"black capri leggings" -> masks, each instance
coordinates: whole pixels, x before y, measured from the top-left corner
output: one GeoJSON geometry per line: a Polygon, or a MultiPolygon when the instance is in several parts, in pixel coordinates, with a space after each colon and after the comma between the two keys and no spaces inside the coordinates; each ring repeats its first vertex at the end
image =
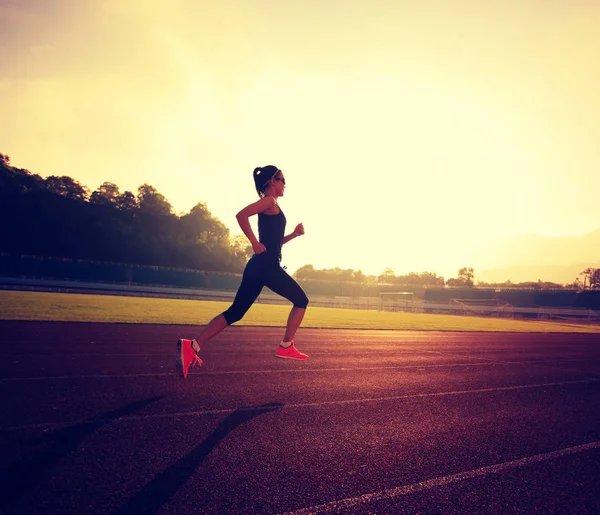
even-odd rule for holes
{"type": "Polygon", "coordinates": [[[309,301],[305,293],[298,283],[277,263],[262,263],[254,256],[249,262],[244,271],[242,281],[232,304],[223,314],[229,326],[241,320],[260,294],[265,285],[275,293],[289,300],[295,307],[306,308],[309,301]]]}

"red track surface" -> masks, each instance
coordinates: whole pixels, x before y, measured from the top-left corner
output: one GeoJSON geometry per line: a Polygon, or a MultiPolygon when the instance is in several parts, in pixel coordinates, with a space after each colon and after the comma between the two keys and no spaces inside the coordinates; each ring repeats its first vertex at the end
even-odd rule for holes
{"type": "Polygon", "coordinates": [[[186,382],[174,372],[175,340],[197,335],[193,327],[115,324],[0,322],[0,388],[2,397],[0,439],[2,493],[0,513],[317,513],[600,513],[600,335],[464,333],[380,331],[340,331],[299,329],[297,347],[311,356],[306,362],[277,360],[273,353],[283,330],[239,327],[228,328],[201,353],[206,367],[193,369],[186,382]]]}

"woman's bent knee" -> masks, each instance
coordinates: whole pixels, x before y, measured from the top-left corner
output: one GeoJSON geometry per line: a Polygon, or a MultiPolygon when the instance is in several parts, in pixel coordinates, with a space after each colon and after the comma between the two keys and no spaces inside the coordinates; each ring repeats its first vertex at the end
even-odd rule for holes
{"type": "Polygon", "coordinates": [[[235,311],[226,310],[226,311],[222,313],[228,326],[230,326],[243,318],[243,314],[241,314],[235,311]]]}
{"type": "Polygon", "coordinates": [[[299,298],[294,301],[293,306],[299,308],[306,309],[308,305],[309,301],[308,297],[305,295],[301,298],[299,298]]]}

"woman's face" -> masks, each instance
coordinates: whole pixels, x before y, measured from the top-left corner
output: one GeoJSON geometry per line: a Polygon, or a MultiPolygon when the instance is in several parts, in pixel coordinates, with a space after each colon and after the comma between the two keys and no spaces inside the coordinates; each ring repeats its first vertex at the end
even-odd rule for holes
{"type": "Polygon", "coordinates": [[[280,171],[272,178],[273,187],[277,196],[282,196],[284,195],[285,187],[285,178],[282,171],[280,171]]]}

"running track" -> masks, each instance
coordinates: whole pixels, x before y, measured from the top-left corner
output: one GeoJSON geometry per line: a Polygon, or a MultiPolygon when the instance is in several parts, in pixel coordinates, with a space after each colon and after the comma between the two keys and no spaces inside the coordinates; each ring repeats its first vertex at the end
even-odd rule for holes
{"type": "Polygon", "coordinates": [[[516,334],[325,330],[299,329],[298,347],[312,356],[307,362],[277,360],[273,354],[282,330],[232,326],[203,351],[204,369],[193,369],[187,382],[174,373],[175,340],[196,335],[192,327],[116,324],[0,322],[0,382],[1,396],[0,452],[1,482],[0,513],[35,514],[340,513],[465,514],[600,513],[600,335],[516,334]]]}

